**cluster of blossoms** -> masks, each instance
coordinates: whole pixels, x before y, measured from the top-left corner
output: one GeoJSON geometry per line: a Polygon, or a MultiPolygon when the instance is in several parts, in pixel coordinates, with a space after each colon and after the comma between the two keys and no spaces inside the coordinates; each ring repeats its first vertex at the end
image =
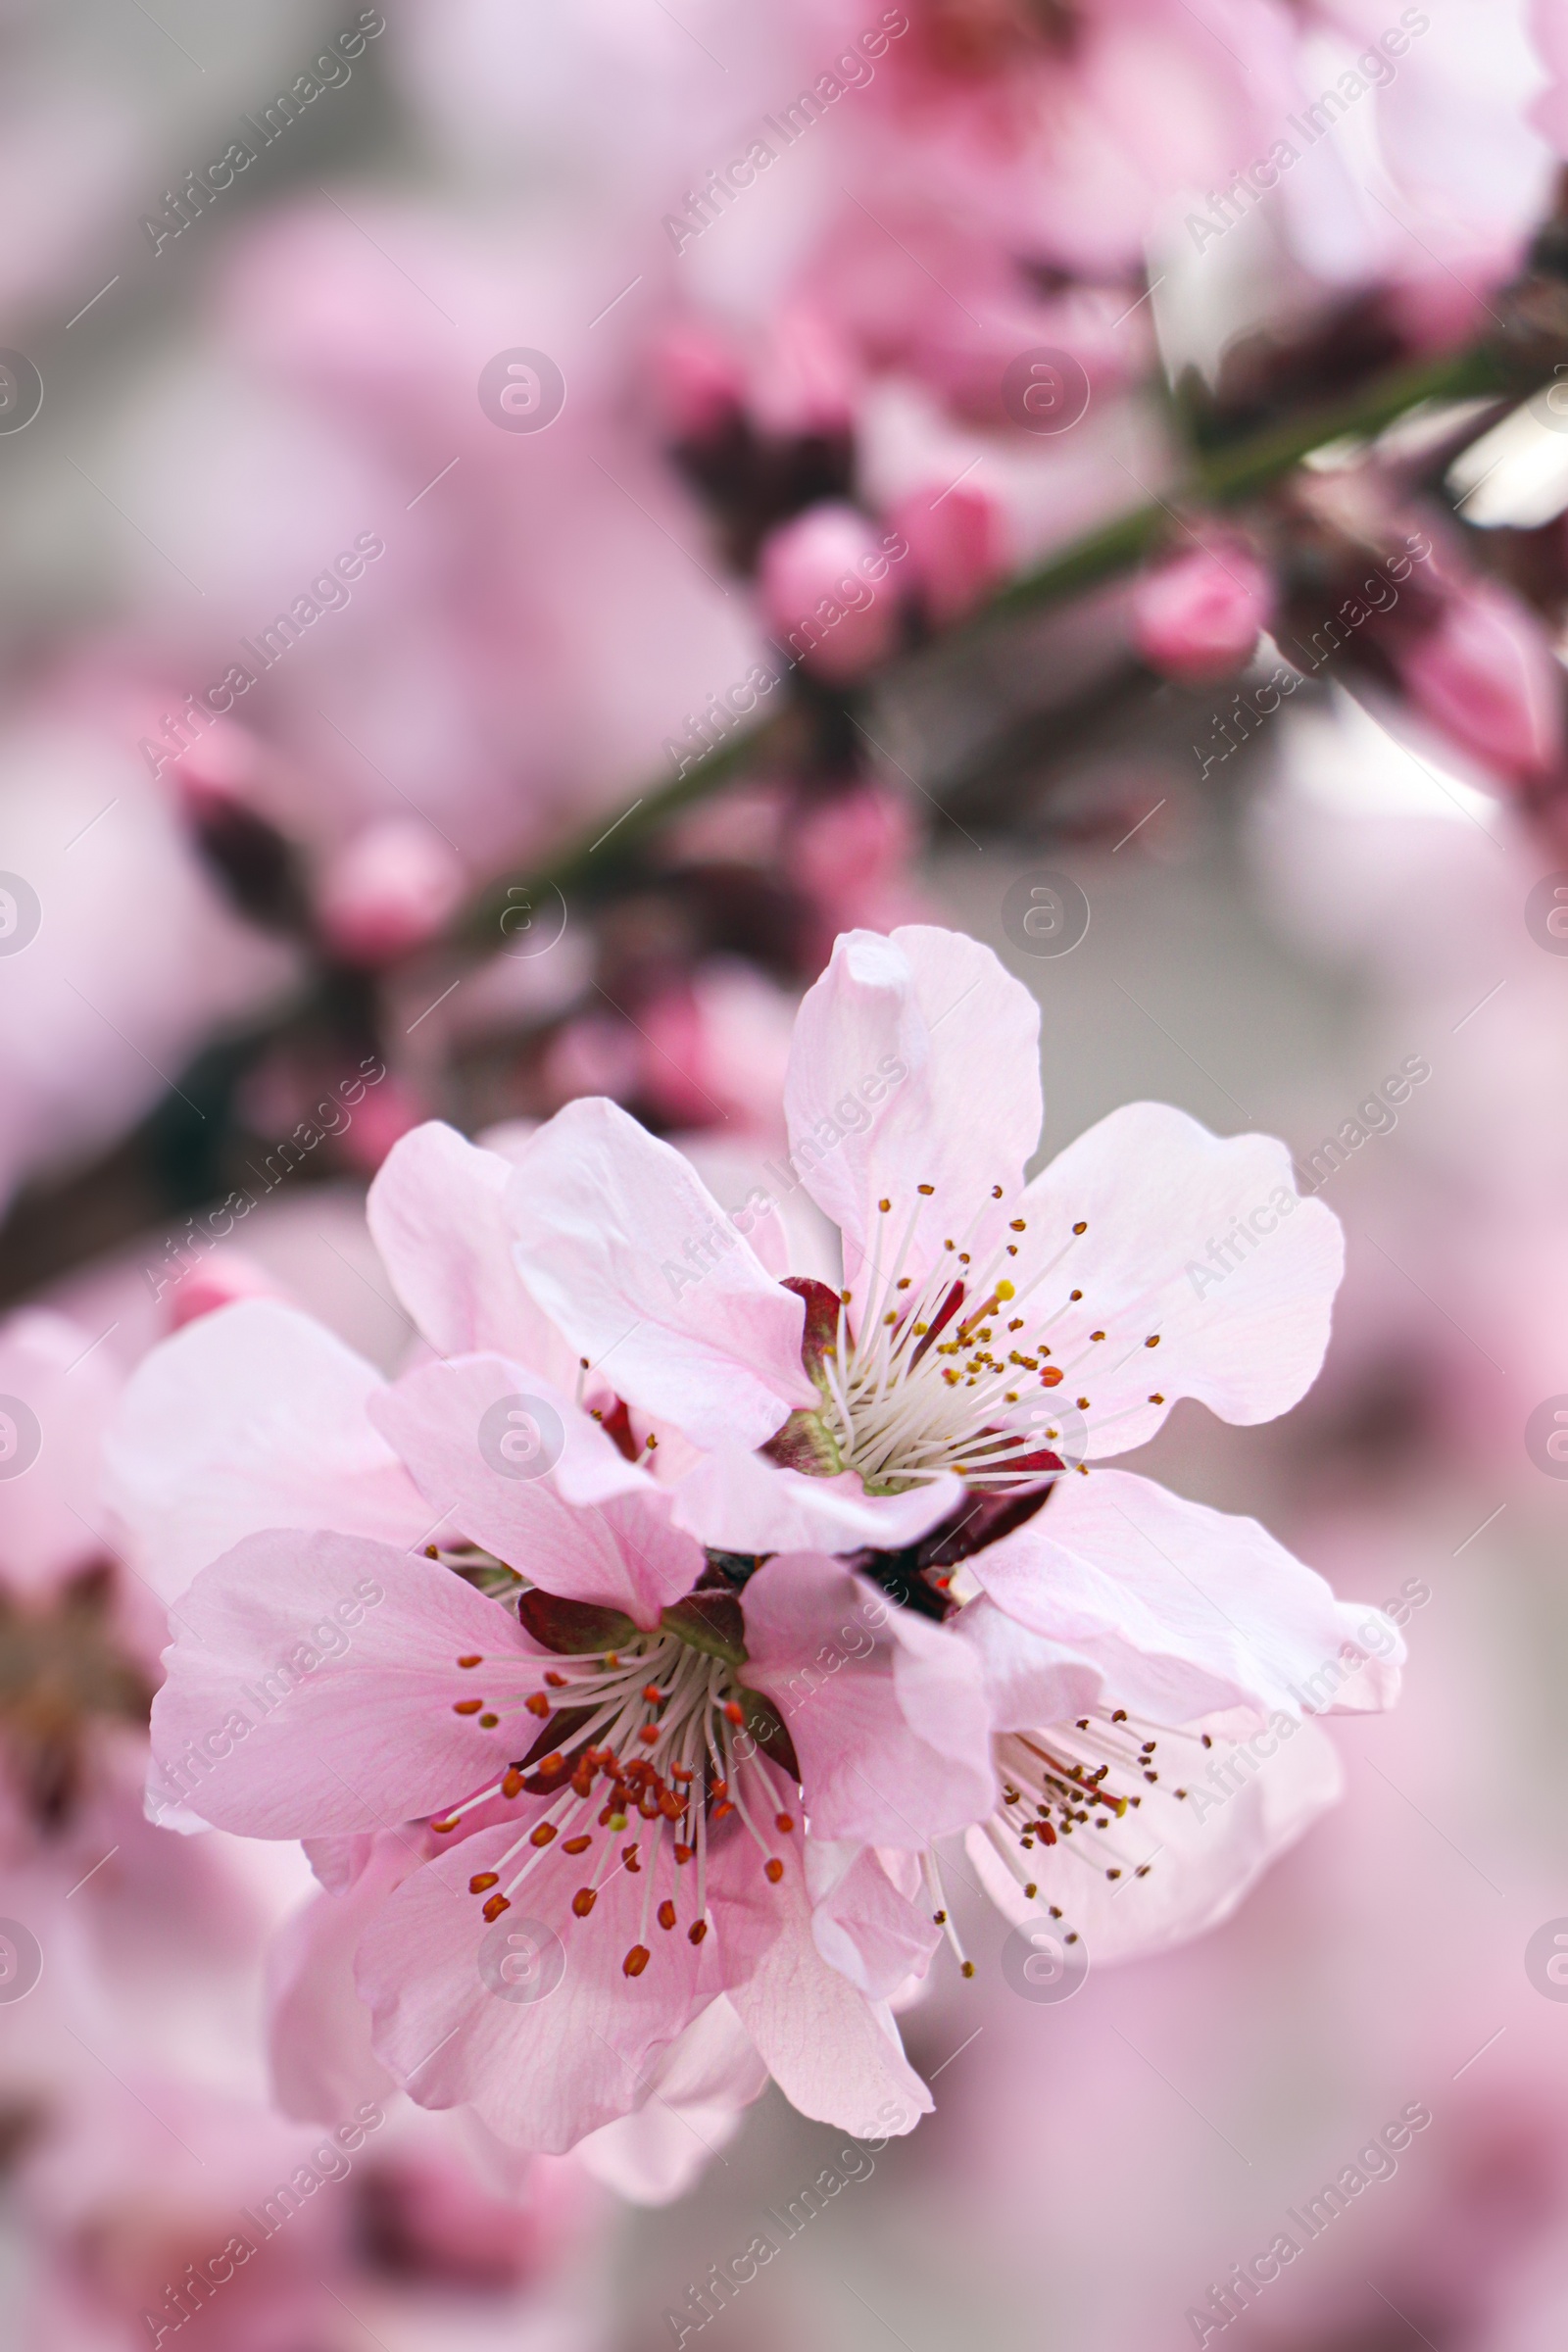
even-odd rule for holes
{"type": "Polygon", "coordinates": [[[986,949],[957,934],[851,932],[801,1007],[785,1093],[792,1167],[839,1236],[835,1281],[795,1269],[772,1202],[727,1215],[684,1158],[607,1101],[578,1101],[500,1155],[428,1124],[396,1146],[370,1192],[370,1229],[420,1345],[390,1384],[299,1312],[253,1298],[206,1316],[151,1353],[133,1379],[109,1447],[114,1500],[136,1547],[184,1589],[153,1719],[155,1818],[304,1841],[322,1886],[274,1970],[274,2067],[296,2111],[322,2115],[397,2082],[424,2106],[471,2105],[499,2139],[536,2151],[631,2144],[650,2107],[738,2109],[772,2076],[802,2112],[858,2131],[909,2130],[932,2098],[902,2053],[891,2006],[925,1975],[946,1933],[966,1972],[937,1848],[961,1835],[963,1863],[1014,1923],[1047,1912],[1101,1958],[1157,1947],[1209,1925],[1338,1791],[1333,1747],[1304,1718],[1331,1683],[1341,1704],[1386,1705],[1402,1650],[1392,1625],[1348,1608],[1263,1531],[1103,1463],[1152,1435],[1181,1396],[1244,1424],[1287,1410],[1318,1370],[1343,1253],[1333,1215],[1308,1200],[1207,1298],[1183,1273],[1203,1243],[1291,1180],[1285,1147],[1256,1135],[1222,1142],[1171,1107],[1126,1106],[1025,1180],[1042,1122],[1037,1005],[986,949]],[[1193,1768],[1272,1725],[1278,1753],[1219,1809],[1190,1801],[1193,1768]],[[861,1082],[881,1065],[906,1073],[864,1117],[861,1082]],[[503,1961],[525,1949],[528,1998],[503,1961]]]}

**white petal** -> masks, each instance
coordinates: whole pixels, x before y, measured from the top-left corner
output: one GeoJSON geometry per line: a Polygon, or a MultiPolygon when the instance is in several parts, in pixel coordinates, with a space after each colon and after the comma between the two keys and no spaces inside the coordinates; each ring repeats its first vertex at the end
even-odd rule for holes
{"type": "Polygon", "coordinates": [[[1022,1626],[1100,1667],[1115,1699],[1165,1723],[1188,1723],[1238,1706],[1259,1720],[1278,1708],[1290,1714],[1392,1704],[1405,1644],[1390,1620],[1371,1607],[1340,1602],[1325,1580],[1297,1560],[1254,1520],[1214,1511],[1128,1472],[1099,1469],[1059,1480],[1045,1507],[1023,1527],[974,1556],[967,1566],[1000,1609],[1022,1626]]]}

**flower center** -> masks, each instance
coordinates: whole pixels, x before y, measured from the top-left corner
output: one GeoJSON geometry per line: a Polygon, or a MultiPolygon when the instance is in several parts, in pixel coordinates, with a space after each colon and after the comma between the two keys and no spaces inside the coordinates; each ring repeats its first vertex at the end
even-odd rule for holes
{"type": "MultiPolygon", "coordinates": [[[[667,1612],[659,1630],[643,1631],[620,1621],[613,1645],[564,1648],[537,1661],[466,1655],[456,1661],[466,1689],[453,1710],[492,1730],[511,1716],[531,1738],[502,1776],[431,1824],[438,1833],[454,1831],[465,1816],[495,1801],[531,1796],[551,1799],[494,1864],[469,1880],[488,1923],[499,1919],[559,1838],[564,1853],[581,1858],[582,1882],[571,1898],[573,1917],[588,1920],[608,1879],[621,1870],[644,1881],[641,1926],[621,1964],[626,1977],[640,1976],[653,1956],[652,1923],[670,1934],[684,1921],[689,1942],[700,1945],[709,1931],[708,1871],[710,1841],[727,1822],[755,1841],[764,1877],[776,1886],[786,1868],[776,1848],[797,1828],[794,1816],[780,1806],[782,1777],[762,1759],[761,1748],[776,1738],[776,1722],[766,1702],[736,1680],[745,1649],[715,1627],[701,1594],[667,1612]],[[466,1695],[485,1668],[479,1696],[466,1695]]],[[[546,1602],[552,1624],[560,1622],[563,1604],[546,1602]]],[[[610,1611],[574,1611],[582,1619],[608,1618],[610,1611]]],[[[527,1623],[529,1592],[518,1603],[527,1623]]]]}
{"type": "Polygon", "coordinates": [[[1137,1813],[1152,1791],[1184,1801],[1187,1788],[1164,1785],[1156,1759],[1161,1746],[1199,1750],[1212,1745],[1210,1737],[1153,1725],[1120,1708],[1044,1731],[1008,1734],[996,1740],[995,1755],[1003,1786],[1003,1803],[985,1826],[986,1835],[1030,1900],[1040,1891],[1025,1856],[1063,1845],[1110,1881],[1148,1876],[1159,1844],[1133,1838],[1137,1813]],[[1132,1859],[1141,1844],[1149,1858],[1132,1859]]]}
{"type": "MultiPolygon", "coordinates": [[[[1106,1328],[1087,1328],[1093,1314],[1063,1265],[1089,1227],[1079,1219],[1054,1252],[1019,1286],[1013,1279],[1027,1218],[1000,1219],[1003,1187],[995,1186],[958,1240],[946,1239],[939,1258],[920,1282],[904,1271],[932,1186],[918,1186],[897,1246],[884,1246],[895,1202],[883,1199],[862,1303],[850,1288],[839,1293],[831,1326],[822,1305],[808,1299],[806,1345],[808,1367],[824,1393],[818,1412],[792,1418],[815,1423],[816,1448],[784,1445],[783,1457],[803,1467],[854,1468],[872,1493],[897,1493],[952,1470],[975,1490],[1010,1490],[1036,1485],[1083,1462],[1090,1434],[1138,1404],[1090,1420],[1092,1396],[1076,1393],[1112,1336],[1106,1328]]],[[[1107,1358],[1117,1372],[1140,1348],[1156,1348],[1160,1335],[1140,1332],[1107,1358]]]]}

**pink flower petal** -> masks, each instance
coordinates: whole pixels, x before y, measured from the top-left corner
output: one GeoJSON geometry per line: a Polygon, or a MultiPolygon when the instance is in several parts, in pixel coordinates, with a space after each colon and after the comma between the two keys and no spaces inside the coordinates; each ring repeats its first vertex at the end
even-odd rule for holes
{"type": "Polygon", "coordinates": [[[150,1352],[132,1376],[105,1443],[106,1495],[133,1538],[137,1565],[168,1599],[179,1594],[197,1570],[260,1529],[330,1527],[398,1544],[419,1541],[432,1516],[413,1481],[367,1418],[366,1403],[384,1386],[378,1374],[318,1323],[278,1301],[241,1302],[201,1319],[150,1352]]]}
{"type": "Polygon", "coordinates": [[[808,1849],[809,1881],[813,1894],[812,1935],[820,1954],[869,1999],[886,2000],[912,1977],[923,1977],[942,1936],[929,1914],[898,1889],[878,1857],[867,1847],[825,1846],[814,1838],[808,1849]]]}
{"type": "Polygon", "coordinates": [[[569,1385],[576,1361],[523,1286],[516,1271],[502,1201],[514,1163],[496,1152],[480,1149],[441,1122],[426,1121],[394,1145],[369,1190],[367,1204],[368,1226],[399,1297],[430,1344],[442,1356],[495,1349],[569,1385]]]}
{"type": "Polygon", "coordinates": [[[1187,1724],[1237,1706],[1258,1720],[1270,1713],[1380,1707],[1393,1703],[1405,1645],[1391,1622],[1373,1608],[1339,1601],[1324,1580],[1293,1557],[1254,1520],[1216,1512],[1128,1472],[1101,1469],[1060,1480],[1044,1509],[1026,1525],[975,1555],[969,1565],[995,1605],[1032,1634],[1046,1636],[1102,1671],[1110,1697],[1167,1724],[1187,1724]]]}
{"type": "Polygon", "coordinates": [[[956,1510],[964,1489],[952,1472],[891,1497],[868,1494],[855,1471],[825,1479],[783,1468],[755,1453],[732,1446],[714,1449],[675,1486],[674,1522],[708,1545],[746,1552],[815,1549],[847,1551],[861,1547],[898,1548],[918,1540],[956,1510]]]}
{"type": "Polygon", "coordinates": [[[681,1155],[605,1099],[571,1102],[543,1129],[508,1186],[507,1204],[524,1283],[576,1348],[630,1404],[672,1421],[700,1445],[761,1445],[794,1408],[818,1402],[801,1364],[803,1302],[773,1280],[681,1155]]]}
{"type": "Polygon", "coordinates": [[[1077,1139],[1029,1185],[1020,1207],[1027,1228],[1013,1279],[1030,1330],[1048,1329],[1052,1363],[1065,1375],[1051,1400],[1072,1405],[1083,1396],[1089,1458],[1123,1452],[1152,1438],[1177,1396],[1196,1396],[1226,1421],[1250,1425],[1282,1414],[1306,1392],[1321,1365],[1344,1261],[1340,1223],[1320,1201],[1298,1198],[1288,1149],[1260,1134],[1220,1140],[1173,1106],[1143,1102],[1120,1107],[1077,1139]]]}
{"type": "Polygon", "coordinates": [[[506,1662],[510,1686],[519,1682],[518,1664],[538,1655],[514,1617],[442,1566],[356,1537],[270,1533],[250,1537],[197,1578],[174,1611],[176,1641],[167,1656],[168,1678],[153,1706],[150,1801],[186,1804],[217,1826],[263,1838],[318,1837],[392,1828],[459,1801],[496,1776],[519,1750],[516,1717],[490,1729],[454,1712],[455,1703],[489,1697],[485,1672],[459,1670],[460,1655],[506,1662]]]}
{"type": "Polygon", "coordinates": [[[619,1870],[604,1880],[591,1918],[577,1920],[570,1903],[585,1875],[581,1864],[552,1845],[497,1925],[531,1938],[535,1962],[561,1974],[554,1989],[536,2001],[510,2000],[481,1974],[481,1946],[492,1932],[466,1886],[469,1874],[503,1869],[528,1819],[521,1813],[516,1823],[485,1829],[416,1873],[394,1893],[364,1936],[359,1950],[358,1986],[373,2012],[373,2046],[418,2104],[437,2109],[469,2102],[501,2140],[539,2151],[564,2153],[587,2133],[643,2104],[653,2065],[687,2025],[696,2007],[707,1947],[693,1947],[683,1932],[649,1928],[652,1957],[640,1976],[625,1976],[621,1961],[643,1938],[644,1875],[619,1870]]]}
{"type": "Polygon", "coordinates": [[[914,1849],[989,1814],[998,1796],[991,1759],[991,1724],[976,1657],[942,1628],[894,1603],[870,1581],[819,1553],[774,1556],[749,1580],[743,1592],[748,1658],[743,1679],[774,1700],[794,1742],[813,1836],[914,1849]]]}
{"type": "Polygon", "coordinates": [[[733,2136],[743,2110],[767,2087],[768,2074],[725,1994],[709,2001],[656,2062],[649,2080],[650,2098],[640,2109],[599,2129],[575,2146],[574,2158],[616,2194],[647,2206],[668,2204],[693,2184],[707,2162],[733,2136]]]}
{"type": "Polygon", "coordinates": [[[901,1247],[911,1214],[917,1213],[906,1270],[918,1279],[978,1213],[994,1222],[993,1187],[1012,1201],[1040,1133],[1039,1010],[1033,999],[988,949],[963,935],[928,926],[905,926],[886,937],[859,929],[840,936],[827,970],[803,1000],[792,1048],[785,1105],[793,1157],[812,1198],[843,1231],[845,1282],[857,1284],[880,1223],[884,1253],[901,1247]],[[884,1220],[876,1203],[885,1197],[895,1204],[884,1220]]]}
{"type": "Polygon", "coordinates": [[[556,1594],[623,1609],[645,1628],[657,1625],[661,1609],[688,1592],[705,1566],[701,1545],[669,1525],[669,1501],[583,1412],[542,1379],[497,1356],[485,1354],[419,1368],[377,1396],[371,1416],[414,1472],[447,1542],[460,1535],[484,1546],[556,1594]],[[508,1475],[493,1440],[492,1417],[506,1397],[524,1396],[544,1409],[531,1417],[552,1452],[558,1429],[564,1447],[556,1468],[533,1477],[508,1475]]]}
{"type": "Polygon", "coordinates": [[[952,1638],[968,1645],[977,1657],[995,1730],[1028,1730],[1037,1725],[1075,1720],[1099,1705],[1103,1690],[1103,1671],[1072,1646],[1034,1630],[987,1597],[967,1603],[948,1627],[952,1638]]]}
{"type": "Polygon", "coordinates": [[[273,2099],[285,2114],[302,2121],[331,2122],[349,2114],[361,2100],[382,2100],[396,2085],[370,2045],[370,2016],[356,1993],[352,1959],[361,1935],[388,1895],[422,1860],[422,1840],[412,1835],[386,1831],[366,1841],[370,1848],[365,1867],[344,1890],[317,1894],[283,1923],[268,1954],[268,2040],[273,2099]]]}
{"type": "Polygon", "coordinates": [[[715,1918],[728,1995],[774,2080],[800,2113],[874,2140],[907,2133],[934,2105],[930,2092],[904,2056],[896,2026],[884,2004],[868,2001],[841,1971],[824,1959],[812,1936],[810,1908],[799,1855],[791,1853],[781,1883],[769,1886],[738,1840],[716,1855],[710,1881],[721,1899],[715,1918]]]}

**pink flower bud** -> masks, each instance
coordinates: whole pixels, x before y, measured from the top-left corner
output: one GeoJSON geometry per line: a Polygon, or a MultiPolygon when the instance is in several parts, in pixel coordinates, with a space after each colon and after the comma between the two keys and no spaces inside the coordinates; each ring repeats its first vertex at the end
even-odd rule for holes
{"type": "Polygon", "coordinates": [[[768,535],[760,552],[760,578],[765,619],[788,653],[820,677],[842,684],[859,676],[892,649],[898,627],[898,591],[888,566],[906,544],[891,532],[891,547],[865,515],[848,505],[825,503],[811,508],[768,535]]]}
{"type": "Polygon", "coordinates": [[[318,912],[323,935],[336,954],[353,963],[377,964],[424,944],[439,933],[463,900],[465,872],[454,851],[427,825],[412,818],[392,817],[368,825],[329,860],[318,888],[318,912]]]}
{"type": "Polygon", "coordinates": [[[890,518],[908,546],[911,570],[927,614],[936,623],[952,622],[973,608],[1009,566],[1008,531],[1004,513],[993,494],[969,481],[946,488],[934,481],[905,496],[894,508],[890,518]]]}
{"type": "Polygon", "coordinates": [[[1533,611],[1509,590],[1491,580],[1474,580],[1449,597],[1436,627],[1417,640],[1400,664],[1401,680],[1414,705],[1458,743],[1502,775],[1523,779],[1549,772],[1563,758],[1563,674],[1543,625],[1533,611]]]}
{"type": "Polygon", "coordinates": [[[1152,667],[1183,684],[1200,685],[1228,676],[1246,664],[1273,614],[1272,577],[1253,556],[1231,540],[1193,550],[1146,573],[1133,591],[1130,626],[1137,651],[1152,667]]]}
{"type": "Polygon", "coordinates": [[[252,731],[230,719],[221,717],[198,734],[178,754],[167,771],[166,781],[172,783],[189,807],[199,814],[223,804],[249,808],[263,769],[264,751],[252,731]]]}

